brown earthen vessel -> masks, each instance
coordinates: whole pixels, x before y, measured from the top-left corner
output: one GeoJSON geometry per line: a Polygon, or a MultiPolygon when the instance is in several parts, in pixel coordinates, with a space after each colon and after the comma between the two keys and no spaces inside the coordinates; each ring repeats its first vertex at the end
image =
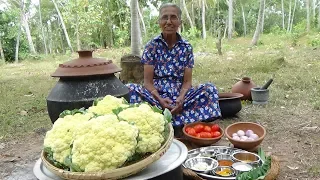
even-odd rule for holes
{"type": "Polygon", "coordinates": [[[232,93],[239,93],[243,94],[243,97],[241,97],[241,100],[250,100],[250,101],[252,100],[251,95],[251,88],[256,87],[255,83],[252,81],[250,77],[243,77],[243,78],[232,86],[232,93]]]}

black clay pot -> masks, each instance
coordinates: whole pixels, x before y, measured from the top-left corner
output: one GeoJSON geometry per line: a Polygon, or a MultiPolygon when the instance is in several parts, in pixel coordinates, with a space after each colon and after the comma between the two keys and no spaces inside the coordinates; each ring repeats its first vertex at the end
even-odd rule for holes
{"type": "Polygon", "coordinates": [[[221,111],[221,113],[223,118],[227,117],[231,117],[236,115],[242,108],[241,99],[243,96],[242,94],[238,93],[219,93],[219,104],[221,111]]]}
{"type": "Polygon", "coordinates": [[[105,59],[92,57],[92,51],[79,51],[79,58],[59,65],[58,69],[50,76],[60,78],[56,85],[51,91],[47,98],[47,108],[50,118],[53,124],[57,120],[61,112],[65,110],[71,110],[90,107],[95,99],[103,97],[107,95],[112,95],[116,97],[123,97],[127,100],[129,100],[129,89],[113,74],[122,70],[115,65],[114,65],[111,60],[107,61],[105,59]]]}

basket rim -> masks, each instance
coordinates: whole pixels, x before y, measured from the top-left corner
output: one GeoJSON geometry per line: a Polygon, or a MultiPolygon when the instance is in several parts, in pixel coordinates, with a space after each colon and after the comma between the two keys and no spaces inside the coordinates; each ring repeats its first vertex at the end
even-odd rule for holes
{"type": "Polygon", "coordinates": [[[148,166],[159,159],[170,147],[173,141],[173,128],[171,123],[168,123],[169,129],[169,134],[167,139],[165,143],[154,153],[153,153],[140,161],[137,162],[133,164],[115,169],[103,172],[73,172],[64,170],[56,167],[50,163],[47,159],[45,155],[46,153],[42,150],[41,154],[41,158],[43,162],[46,167],[47,168],[55,174],[63,178],[71,178],[69,177],[74,176],[73,178],[77,179],[81,176],[81,180],[87,176],[101,177],[114,178],[122,178],[130,176],[135,174],[146,168],[148,166]]]}

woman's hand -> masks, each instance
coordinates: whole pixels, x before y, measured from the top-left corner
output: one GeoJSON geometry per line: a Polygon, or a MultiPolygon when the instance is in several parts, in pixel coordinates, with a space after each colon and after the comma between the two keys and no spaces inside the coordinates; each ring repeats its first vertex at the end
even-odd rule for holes
{"type": "Polygon", "coordinates": [[[170,110],[171,110],[174,108],[170,105],[172,104],[172,100],[171,100],[168,98],[160,98],[159,101],[160,104],[164,111],[165,107],[166,108],[170,110]]]}
{"type": "Polygon", "coordinates": [[[171,112],[173,115],[181,113],[183,109],[184,96],[179,96],[176,100],[176,104],[174,108],[171,110],[171,112]]]}

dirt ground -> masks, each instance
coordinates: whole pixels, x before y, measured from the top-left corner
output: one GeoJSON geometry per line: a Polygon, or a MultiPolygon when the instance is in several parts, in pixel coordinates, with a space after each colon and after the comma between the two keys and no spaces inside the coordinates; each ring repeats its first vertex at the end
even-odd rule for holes
{"type": "MultiPolygon", "coordinates": [[[[320,117],[320,113],[317,111],[300,111],[297,109],[289,111],[282,107],[285,110],[277,117],[270,117],[267,122],[258,122],[265,126],[267,130],[267,135],[262,145],[264,150],[273,154],[280,158],[281,168],[278,180],[320,180],[320,151],[319,126],[317,118],[320,117]]],[[[41,130],[25,136],[21,138],[6,142],[0,143],[0,179],[9,180],[31,180],[36,179],[33,175],[32,169],[37,159],[39,158],[46,129],[39,129],[41,130]]],[[[265,116],[273,107],[266,108],[255,106],[247,106],[241,111],[241,115],[237,118],[222,120],[217,121],[224,127],[233,122],[240,121],[253,116],[257,119],[262,116],[265,116]]],[[[228,145],[228,141],[224,138],[219,144],[228,145]]]]}

